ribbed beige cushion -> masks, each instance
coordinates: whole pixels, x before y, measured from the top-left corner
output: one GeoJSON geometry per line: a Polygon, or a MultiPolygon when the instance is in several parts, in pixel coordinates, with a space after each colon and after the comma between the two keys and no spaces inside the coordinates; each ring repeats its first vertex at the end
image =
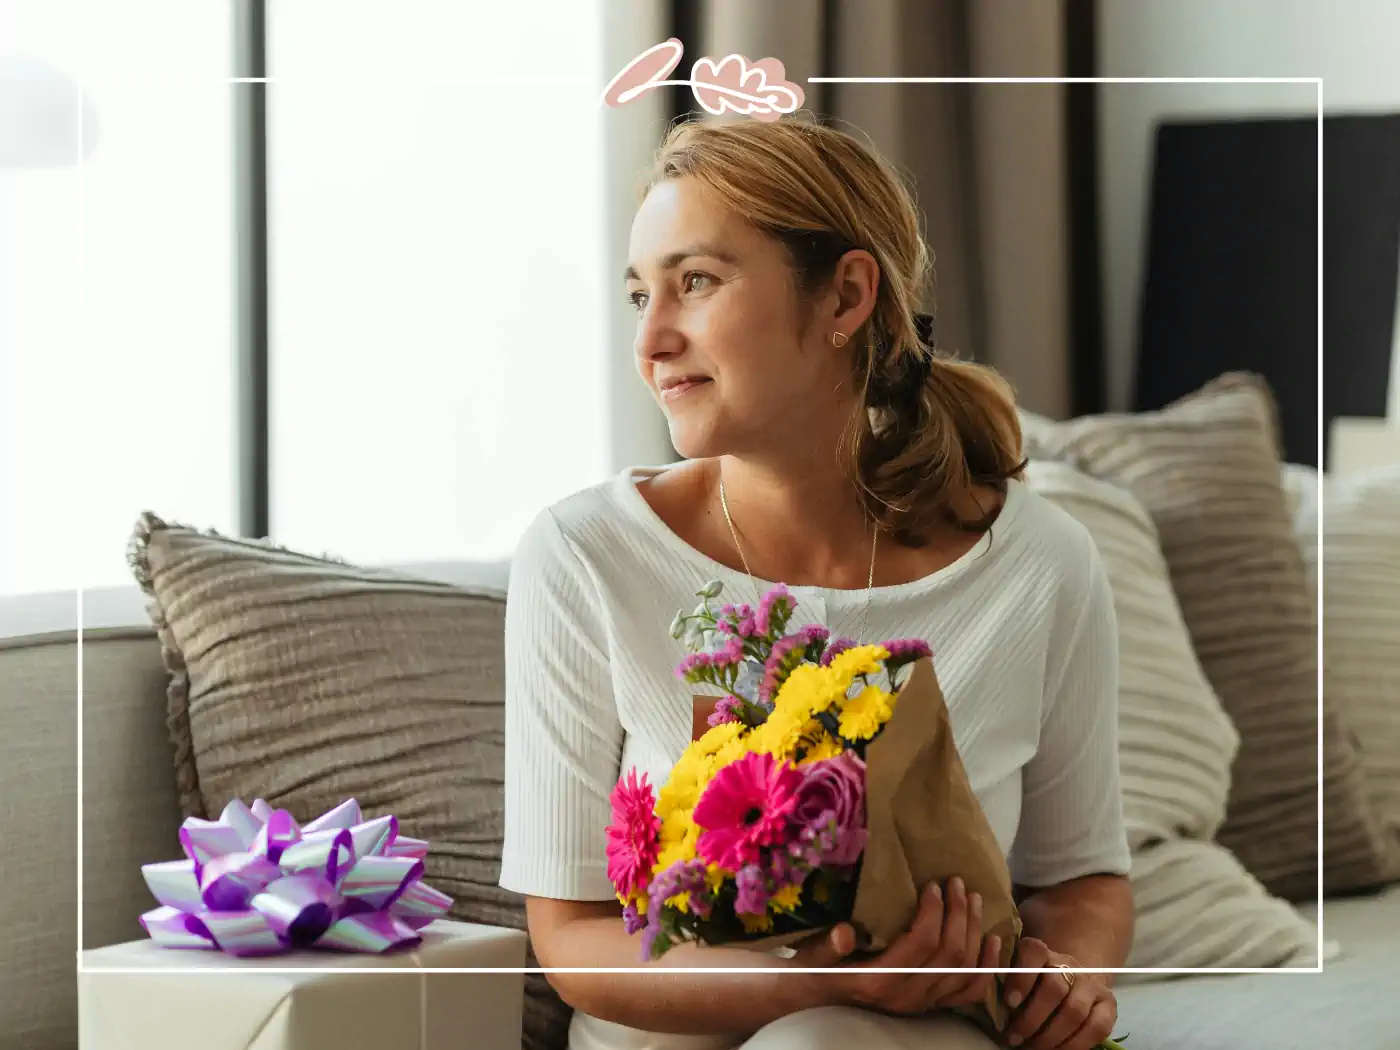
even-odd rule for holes
{"type": "MultiPolygon", "coordinates": [[[[1322,482],[1324,561],[1323,567],[1324,691],[1345,713],[1359,749],[1372,807],[1393,838],[1400,839],[1400,464],[1347,475],[1326,476],[1322,482]]],[[[1318,475],[1309,468],[1290,465],[1284,476],[1293,498],[1298,538],[1311,573],[1316,574],[1318,539],[1318,475]]]]}
{"type": "Polygon", "coordinates": [[[1134,941],[1127,965],[1134,967],[1198,968],[1316,966],[1317,925],[1300,915],[1290,903],[1269,894],[1232,854],[1216,843],[1177,839],[1155,844],[1135,853],[1131,875],[1135,905],[1134,941]]]}
{"type": "MultiPolygon", "coordinates": [[[[146,514],[131,541],[130,558],[136,578],[151,599],[150,609],[171,673],[169,713],[182,806],[187,814],[215,817],[231,798],[263,799],[305,821],[353,796],[368,816],[395,814],[405,835],[430,840],[424,879],[455,899],[453,919],[525,929],[523,899],[497,887],[503,827],[503,698],[504,592],[435,583],[388,570],[368,569],[175,527],[146,514]]],[[[540,1050],[562,1047],[570,1013],[540,974],[526,978],[525,1046],[540,1050]]]]}
{"type": "MultiPolygon", "coordinates": [[[[1029,456],[1066,460],[1090,474],[1129,488],[1153,518],[1196,654],[1240,735],[1226,820],[1217,837],[1272,892],[1293,899],[1314,899],[1317,885],[1318,713],[1316,627],[1305,567],[1294,535],[1281,481],[1273,399],[1260,379],[1232,373],[1158,412],[1083,417],[1058,424],[1027,414],[1023,417],[1029,456]]],[[[1324,709],[1325,880],[1328,893],[1381,884],[1393,866],[1393,854],[1368,806],[1358,756],[1337,705],[1329,700],[1324,709]]]]}
{"type": "Polygon", "coordinates": [[[1238,736],[1194,654],[1152,520],[1129,491],[1087,476],[1065,463],[1031,461],[1026,474],[1029,485],[1087,527],[1104,562],[1113,594],[1119,633],[1120,765],[1125,817],[1134,858],[1131,874],[1135,907],[1134,941],[1127,966],[1153,967],[1287,966],[1309,961],[1315,953],[1316,930],[1285,902],[1270,896],[1227,850],[1210,840],[1224,819],[1238,736]]]}
{"type": "Polygon", "coordinates": [[[1032,461],[1026,473],[1029,485],[1087,527],[1104,562],[1112,589],[1119,632],[1120,768],[1129,843],[1134,850],[1151,841],[1179,837],[1210,839],[1224,820],[1238,736],[1199,663],[1191,643],[1151,519],[1130,492],[1056,462],[1032,461]]]}

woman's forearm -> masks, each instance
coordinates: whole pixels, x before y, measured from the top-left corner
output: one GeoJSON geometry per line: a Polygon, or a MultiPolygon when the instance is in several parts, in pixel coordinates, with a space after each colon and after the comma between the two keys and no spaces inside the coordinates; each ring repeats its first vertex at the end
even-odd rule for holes
{"type": "MultiPolygon", "coordinates": [[[[1123,967],[1131,947],[1133,931],[1133,907],[1131,887],[1127,878],[1110,875],[1096,875],[1073,880],[1054,886],[1026,891],[1019,905],[1025,934],[1043,941],[1051,950],[1072,956],[1084,967],[1123,967]]],[[[1102,977],[1111,984],[1115,975],[1105,973],[1102,977]]]]}
{"type": "Polygon", "coordinates": [[[619,918],[588,918],[572,921],[557,937],[547,967],[644,967],[633,973],[550,973],[549,979],[564,1000],[577,1010],[618,1024],[655,1032],[748,1035],[780,1017],[823,1004],[821,976],[791,972],[783,958],[763,952],[686,944],[668,951],[662,960],[647,966],[638,959],[639,938],[626,933],[619,918]],[[696,968],[684,974],[649,972],[651,966],[696,968]],[[737,974],[706,972],[713,967],[745,968],[753,973],[737,974]]]}

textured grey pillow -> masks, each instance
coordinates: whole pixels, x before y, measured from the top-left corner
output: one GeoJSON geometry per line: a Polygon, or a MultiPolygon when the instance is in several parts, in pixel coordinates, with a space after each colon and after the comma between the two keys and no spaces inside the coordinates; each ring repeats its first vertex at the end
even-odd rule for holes
{"type": "Polygon", "coordinates": [[[1325,690],[1343,709],[1355,734],[1372,806],[1392,837],[1400,841],[1400,467],[1400,463],[1342,475],[1319,476],[1313,469],[1287,464],[1283,480],[1292,498],[1297,536],[1314,581],[1317,573],[1319,532],[1324,540],[1323,582],[1325,690]]]}
{"type": "MultiPolygon", "coordinates": [[[[1281,479],[1274,401],[1268,388],[1258,377],[1232,372],[1159,411],[1082,417],[1059,423],[1023,414],[1027,455],[1062,460],[1131,491],[1153,519],[1196,654],[1240,736],[1227,813],[1217,838],[1273,893],[1296,900],[1316,898],[1318,850],[1318,678],[1316,620],[1301,552],[1295,539],[1281,479]]],[[[1357,752],[1339,705],[1327,699],[1323,709],[1324,883],[1328,894],[1380,885],[1395,871],[1395,851],[1369,807],[1357,752]]]]}
{"type": "MultiPolygon", "coordinates": [[[[187,815],[215,817],[229,800],[264,798],[303,822],[353,796],[368,816],[396,815],[403,834],[430,841],[424,879],[456,900],[450,916],[465,921],[525,929],[523,899],[497,886],[503,835],[504,592],[435,583],[387,570],[364,568],[174,526],[148,514],[141,517],[129,546],[129,562],[145,593],[170,675],[168,714],[182,808],[187,815]]],[[[539,974],[526,981],[525,1047],[552,1050],[565,1044],[569,1011],[539,974]]]]}
{"type": "Polygon", "coordinates": [[[1225,817],[1231,769],[1239,738],[1195,656],[1151,519],[1131,493],[1113,484],[1086,476],[1068,464],[1033,460],[1025,473],[1030,487],[1070,514],[1088,530],[1105,565],[1113,595],[1119,638],[1119,747],[1124,813],[1132,855],[1131,876],[1135,916],[1133,945],[1127,965],[1134,967],[1259,967],[1311,965],[1316,953],[1316,928],[1283,901],[1268,894],[1213,837],[1225,817]]]}

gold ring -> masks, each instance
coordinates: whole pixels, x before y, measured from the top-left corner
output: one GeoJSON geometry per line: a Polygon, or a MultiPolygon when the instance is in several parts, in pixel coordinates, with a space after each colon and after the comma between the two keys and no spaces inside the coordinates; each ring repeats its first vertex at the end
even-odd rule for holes
{"type": "Polygon", "coordinates": [[[1067,982],[1067,986],[1072,989],[1075,982],[1075,975],[1071,968],[1068,964],[1057,964],[1057,967],[1062,970],[1063,975],[1067,982]]]}

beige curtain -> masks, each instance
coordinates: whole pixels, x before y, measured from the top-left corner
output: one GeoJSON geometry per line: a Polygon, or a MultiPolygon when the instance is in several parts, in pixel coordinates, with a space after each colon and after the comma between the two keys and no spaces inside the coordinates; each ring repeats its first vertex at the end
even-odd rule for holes
{"type": "Polygon", "coordinates": [[[1064,87],[1057,84],[952,85],[948,84],[806,84],[807,77],[976,77],[1064,75],[1063,0],[837,0],[702,0],[699,50],[685,59],[738,52],[753,60],[769,55],[783,60],[790,79],[804,84],[807,109],[828,114],[840,126],[864,135],[911,179],[925,215],[927,236],[936,261],[928,306],[936,316],[943,347],[996,366],[1013,384],[1024,407],[1059,419],[1070,411],[1069,278],[1064,87]],[[823,68],[823,50],[829,53],[831,68],[823,68]]]}

